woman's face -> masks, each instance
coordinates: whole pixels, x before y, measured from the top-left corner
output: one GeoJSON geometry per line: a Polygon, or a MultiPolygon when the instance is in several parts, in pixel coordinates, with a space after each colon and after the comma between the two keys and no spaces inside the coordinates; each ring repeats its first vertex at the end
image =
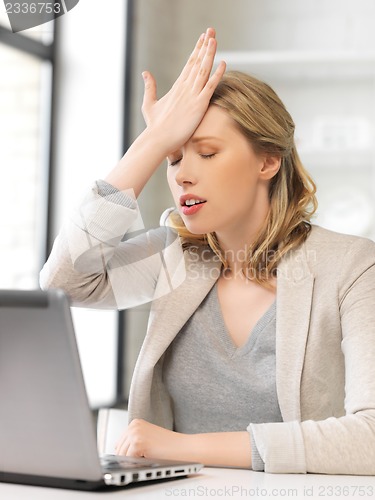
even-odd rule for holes
{"type": "Polygon", "coordinates": [[[176,151],[168,157],[168,182],[177,208],[188,230],[195,235],[216,232],[218,237],[240,231],[246,236],[257,230],[262,223],[268,211],[268,179],[265,179],[264,171],[267,162],[264,155],[257,155],[249,142],[239,131],[226,111],[215,105],[211,105],[193,135],[180,151],[176,151]]]}

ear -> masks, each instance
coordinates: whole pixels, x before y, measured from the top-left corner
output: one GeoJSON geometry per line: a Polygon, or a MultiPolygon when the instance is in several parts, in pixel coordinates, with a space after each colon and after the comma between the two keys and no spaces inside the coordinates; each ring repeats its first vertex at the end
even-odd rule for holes
{"type": "Polygon", "coordinates": [[[279,170],[281,165],[281,157],[277,156],[264,155],[263,162],[260,172],[260,177],[264,180],[269,180],[275,176],[279,170]]]}

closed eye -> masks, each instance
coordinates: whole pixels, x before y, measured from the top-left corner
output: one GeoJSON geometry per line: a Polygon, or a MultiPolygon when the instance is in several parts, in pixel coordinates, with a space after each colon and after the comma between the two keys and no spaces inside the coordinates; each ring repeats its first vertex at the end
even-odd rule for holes
{"type": "Polygon", "coordinates": [[[200,156],[204,159],[208,159],[213,158],[216,154],[217,153],[213,153],[209,154],[200,154],[200,156]]]}
{"type": "Polygon", "coordinates": [[[178,164],[182,159],[182,157],[181,157],[177,159],[172,161],[169,161],[168,166],[174,166],[178,164]]]}

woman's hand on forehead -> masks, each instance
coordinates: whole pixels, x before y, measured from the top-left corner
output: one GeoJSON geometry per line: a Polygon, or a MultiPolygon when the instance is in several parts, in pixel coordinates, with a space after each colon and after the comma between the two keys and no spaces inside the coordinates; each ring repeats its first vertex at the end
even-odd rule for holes
{"type": "Polygon", "coordinates": [[[214,28],[208,28],[205,34],[201,35],[194,49],[180,75],[168,93],[157,101],[155,78],[148,72],[144,72],[145,88],[142,110],[148,129],[157,135],[157,139],[165,145],[166,156],[172,151],[178,151],[191,137],[201,121],[209,105],[210,99],[214,91],[225,71],[226,65],[222,60],[211,77],[217,46],[215,38],[215,32],[214,28]]]}

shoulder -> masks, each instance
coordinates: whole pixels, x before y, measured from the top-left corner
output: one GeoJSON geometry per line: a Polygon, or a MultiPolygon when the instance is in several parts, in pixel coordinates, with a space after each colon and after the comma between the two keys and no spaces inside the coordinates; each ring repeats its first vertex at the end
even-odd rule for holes
{"type": "Polygon", "coordinates": [[[313,225],[305,243],[305,247],[309,250],[314,249],[321,254],[327,254],[327,256],[335,256],[352,254],[356,254],[365,252],[375,257],[375,242],[367,238],[349,234],[345,234],[326,229],[317,225],[313,225]]]}
{"type": "Polygon", "coordinates": [[[315,275],[320,274],[327,276],[334,274],[344,279],[354,278],[375,265],[375,242],[367,238],[354,235],[340,233],[329,230],[313,224],[312,228],[304,244],[305,255],[310,269],[315,275]]]}

